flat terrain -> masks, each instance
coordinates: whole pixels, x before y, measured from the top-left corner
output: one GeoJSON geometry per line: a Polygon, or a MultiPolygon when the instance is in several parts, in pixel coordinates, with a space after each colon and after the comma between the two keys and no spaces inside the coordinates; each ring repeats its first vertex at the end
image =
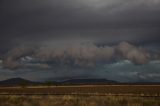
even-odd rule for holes
{"type": "Polygon", "coordinates": [[[80,86],[29,86],[23,87],[25,86],[19,87],[0,87],[0,106],[160,106],[160,85],[82,85],[80,86]]]}
{"type": "Polygon", "coordinates": [[[148,97],[140,97],[122,96],[89,96],[71,95],[28,95],[30,96],[22,95],[0,95],[0,106],[160,106],[160,98],[148,97]]]}
{"type": "Polygon", "coordinates": [[[49,87],[45,86],[21,87],[0,87],[0,95],[49,95],[85,95],[106,95],[125,96],[148,96],[159,97],[160,95],[160,85],[81,85],[79,86],[51,86],[49,87]]]}

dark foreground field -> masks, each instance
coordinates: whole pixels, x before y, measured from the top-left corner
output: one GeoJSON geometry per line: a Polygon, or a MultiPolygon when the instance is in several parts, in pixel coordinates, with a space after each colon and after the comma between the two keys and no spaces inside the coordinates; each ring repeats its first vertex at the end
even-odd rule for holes
{"type": "Polygon", "coordinates": [[[84,96],[76,95],[78,96],[68,95],[37,95],[32,96],[12,95],[5,95],[1,96],[0,97],[0,106],[160,106],[160,98],[148,97],[139,97],[121,96],[84,96]]]}
{"type": "Polygon", "coordinates": [[[86,85],[80,86],[61,86],[43,87],[45,86],[39,87],[1,87],[0,90],[0,106],[160,106],[160,86],[158,85],[86,85]]]}

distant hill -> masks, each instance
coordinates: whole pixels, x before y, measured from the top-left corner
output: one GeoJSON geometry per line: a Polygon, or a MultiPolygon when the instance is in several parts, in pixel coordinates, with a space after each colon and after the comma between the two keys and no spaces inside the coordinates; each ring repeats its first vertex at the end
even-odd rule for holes
{"type": "Polygon", "coordinates": [[[33,82],[25,79],[19,78],[10,78],[12,79],[8,79],[6,80],[0,81],[0,86],[12,86],[25,85],[32,85],[39,84],[39,82],[33,82]]]}
{"type": "Polygon", "coordinates": [[[105,79],[69,79],[71,80],[67,80],[60,83],[67,84],[115,84],[118,82],[114,81],[105,79]]]}
{"type": "Polygon", "coordinates": [[[58,85],[78,85],[89,84],[87,85],[96,84],[117,84],[117,82],[115,81],[103,79],[72,79],[58,82],[54,81],[39,82],[35,82],[20,78],[10,78],[12,79],[8,79],[6,80],[0,81],[0,86],[17,86],[26,84],[27,85],[53,85],[51,84],[55,85],[53,84],[58,85]]]}
{"type": "Polygon", "coordinates": [[[45,85],[49,86],[54,85],[109,85],[120,84],[125,85],[123,84],[128,85],[160,85],[160,83],[148,82],[143,82],[127,83],[122,83],[111,80],[103,79],[71,79],[63,81],[53,81],[39,82],[35,82],[31,81],[21,78],[10,78],[12,79],[8,79],[6,80],[0,81],[0,86],[20,86],[27,85],[25,86],[36,85],[42,85],[46,86],[45,85]]]}

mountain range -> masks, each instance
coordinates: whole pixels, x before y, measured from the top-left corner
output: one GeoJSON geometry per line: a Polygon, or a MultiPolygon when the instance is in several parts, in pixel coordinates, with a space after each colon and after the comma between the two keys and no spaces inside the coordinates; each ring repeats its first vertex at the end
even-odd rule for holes
{"type": "Polygon", "coordinates": [[[111,85],[122,84],[137,85],[160,85],[160,83],[158,82],[138,82],[126,83],[122,83],[111,80],[103,79],[72,79],[61,81],[52,81],[40,82],[36,82],[28,80],[21,78],[12,78],[10,79],[5,80],[1,81],[0,82],[0,86],[24,86],[39,85],[50,85],[48,86],[55,85],[111,85]]]}
{"type": "Polygon", "coordinates": [[[49,85],[55,85],[53,84],[58,85],[81,85],[85,84],[89,85],[96,84],[117,84],[117,82],[115,81],[104,79],[71,79],[63,81],[57,81],[59,82],[55,81],[51,81],[41,82],[36,82],[28,80],[21,78],[10,78],[12,79],[8,79],[6,80],[0,81],[0,86],[12,86],[27,85],[44,85],[42,84],[49,85]]]}

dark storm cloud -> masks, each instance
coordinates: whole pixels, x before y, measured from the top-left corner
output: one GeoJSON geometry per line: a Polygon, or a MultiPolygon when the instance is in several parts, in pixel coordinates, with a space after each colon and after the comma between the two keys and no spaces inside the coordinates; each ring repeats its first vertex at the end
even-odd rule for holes
{"type": "Polygon", "coordinates": [[[58,40],[62,41],[67,38],[68,42],[76,40],[82,41],[87,39],[97,43],[113,43],[123,41],[128,41],[134,43],[148,43],[159,42],[160,38],[159,36],[160,32],[160,14],[159,16],[160,8],[160,0],[140,0],[136,1],[124,0],[67,0],[57,0],[59,1],[51,0],[40,1],[36,0],[1,0],[0,5],[1,9],[0,11],[1,15],[0,20],[0,47],[2,52],[14,45],[25,44],[30,44],[35,43],[36,39],[36,44],[40,44],[51,39],[54,41],[58,40]]]}
{"type": "Polygon", "coordinates": [[[120,81],[160,81],[159,73],[160,65],[160,21],[160,0],[40,0],[0,0],[0,74],[0,79],[3,79],[13,77],[21,77],[29,79],[37,80],[49,78],[53,79],[80,78],[105,78],[120,81]],[[11,71],[10,69],[15,69],[15,71],[11,71]]]}

